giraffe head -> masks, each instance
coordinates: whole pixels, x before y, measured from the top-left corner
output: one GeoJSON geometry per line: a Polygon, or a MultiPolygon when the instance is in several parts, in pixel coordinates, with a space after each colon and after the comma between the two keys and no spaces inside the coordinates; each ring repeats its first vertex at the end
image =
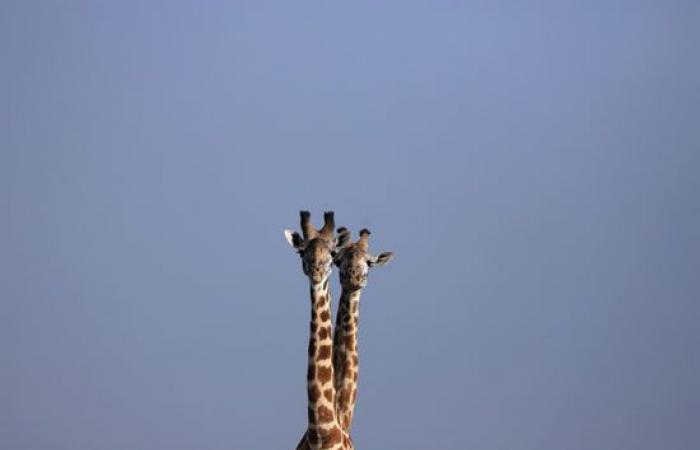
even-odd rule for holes
{"type": "Polygon", "coordinates": [[[343,228],[334,237],[334,213],[330,211],[324,213],[324,226],[320,229],[316,229],[310,221],[310,213],[306,211],[300,211],[301,227],[303,236],[290,230],[285,230],[285,238],[301,257],[304,274],[309,278],[312,284],[319,284],[327,280],[331,272],[333,259],[337,252],[349,243],[349,232],[343,228]]]}
{"type": "MultiPolygon", "coordinates": [[[[339,269],[340,280],[343,289],[350,291],[362,289],[366,286],[369,269],[376,266],[382,266],[392,260],[395,255],[391,252],[383,252],[375,256],[369,253],[368,248],[370,231],[366,229],[361,229],[358,241],[345,246],[337,252],[334,257],[334,263],[339,269]]],[[[337,232],[341,233],[348,232],[344,228],[340,228],[337,232]]]]}

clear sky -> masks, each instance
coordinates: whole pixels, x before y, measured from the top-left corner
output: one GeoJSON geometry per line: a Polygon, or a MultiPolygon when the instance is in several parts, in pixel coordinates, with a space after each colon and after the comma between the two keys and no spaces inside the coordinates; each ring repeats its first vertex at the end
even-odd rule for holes
{"type": "Polygon", "coordinates": [[[335,209],[338,225],[372,229],[372,250],[396,252],[396,260],[371,274],[361,305],[360,386],[353,436],[358,449],[600,450],[700,449],[700,121],[700,7],[696,1],[481,2],[425,1],[40,2],[4,0],[0,10],[0,448],[11,450],[261,450],[294,448],[306,424],[305,381],[309,306],[307,280],[281,232],[298,224],[298,209],[310,209],[318,223],[324,209],[335,209]]]}

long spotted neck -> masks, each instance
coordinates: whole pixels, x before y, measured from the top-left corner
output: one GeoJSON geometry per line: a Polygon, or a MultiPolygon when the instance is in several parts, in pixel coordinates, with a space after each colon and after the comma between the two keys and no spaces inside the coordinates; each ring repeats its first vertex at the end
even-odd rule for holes
{"type": "Polygon", "coordinates": [[[308,425],[307,436],[309,448],[313,449],[320,448],[328,449],[342,443],[343,434],[337,424],[334,405],[335,398],[334,377],[332,358],[331,299],[328,280],[318,285],[311,284],[311,301],[312,307],[309,345],[308,350],[309,362],[307,374],[308,402],[308,425]]]}
{"type": "Polygon", "coordinates": [[[336,413],[339,421],[343,429],[349,432],[351,426],[356,399],[359,365],[359,357],[357,345],[357,338],[359,322],[359,303],[362,290],[357,290],[349,292],[344,289],[341,293],[333,339],[334,354],[333,361],[335,372],[334,386],[337,394],[336,413]]]}

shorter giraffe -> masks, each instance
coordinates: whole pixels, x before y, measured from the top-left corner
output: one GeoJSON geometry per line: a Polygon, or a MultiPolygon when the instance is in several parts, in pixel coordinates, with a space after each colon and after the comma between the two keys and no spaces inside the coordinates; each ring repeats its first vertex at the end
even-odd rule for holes
{"type": "MultiPolygon", "coordinates": [[[[369,269],[375,266],[382,266],[392,260],[395,254],[388,252],[383,252],[376,256],[371,255],[368,250],[369,230],[363,229],[357,242],[344,247],[337,252],[334,258],[334,263],[339,269],[340,282],[342,288],[333,339],[333,362],[335,373],[334,383],[336,391],[336,414],[343,429],[349,433],[351,426],[356,399],[359,367],[359,355],[357,345],[357,340],[359,321],[359,305],[362,292],[366,286],[369,269]]],[[[346,230],[339,228],[338,233],[346,230]]]]}
{"type": "Polygon", "coordinates": [[[337,237],[333,237],[334,217],[332,212],[325,212],[324,217],[324,226],[317,231],[310,222],[310,214],[306,211],[300,211],[303,238],[298,233],[286,230],[285,235],[289,243],[301,255],[303,271],[310,281],[311,313],[310,334],[308,350],[307,388],[308,402],[308,426],[298,445],[296,450],[353,450],[352,443],[347,432],[343,430],[338,421],[335,410],[335,400],[336,396],[334,383],[332,344],[331,303],[329,284],[333,256],[349,239],[349,232],[340,232],[337,237]]]}

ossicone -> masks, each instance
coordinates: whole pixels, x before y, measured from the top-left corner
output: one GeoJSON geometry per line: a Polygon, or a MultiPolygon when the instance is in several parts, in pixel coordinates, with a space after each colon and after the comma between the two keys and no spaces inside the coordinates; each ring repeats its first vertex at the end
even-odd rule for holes
{"type": "Polygon", "coordinates": [[[325,211],[324,214],[324,224],[320,232],[321,233],[327,236],[333,236],[333,231],[335,227],[334,212],[332,211],[325,211]]]}

